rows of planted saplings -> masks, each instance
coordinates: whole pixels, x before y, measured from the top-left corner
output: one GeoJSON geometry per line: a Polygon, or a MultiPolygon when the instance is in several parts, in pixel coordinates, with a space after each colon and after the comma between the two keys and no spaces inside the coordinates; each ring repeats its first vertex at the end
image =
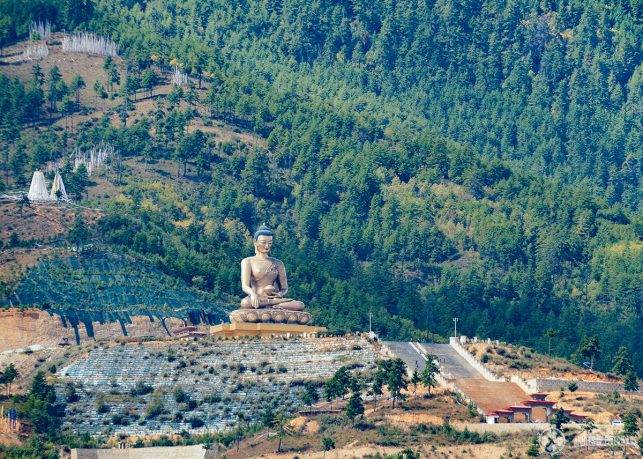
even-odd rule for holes
{"type": "Polygon", "coordinates": [[[183,310],[188,307],[207,309],[212,308],[212,303],[205,294],[151,268],[116,255],[98,257],[74,258],[46,260],[30,270],[18,286],[12,298],[12,304],[16,306],[32,306],[58,309],[113,310],[128,310],[134,307],[143,307],[148,310],[159,311],[170,311],[183,310]]]}

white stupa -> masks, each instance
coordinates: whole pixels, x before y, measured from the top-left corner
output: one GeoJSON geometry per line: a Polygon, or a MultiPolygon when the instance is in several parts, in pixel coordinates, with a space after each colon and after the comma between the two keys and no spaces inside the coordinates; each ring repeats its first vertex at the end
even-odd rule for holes
{"type": "Polygon", "coordinates": [[[60,201],[67,201],[69,200],[67,196],[64,183],[61,176],[57,170],[56,172],[51,189],[50,196],[50,200],[58,200],[56,193],[60,190],[60,201]]]}
{"type": "Polygon", "coordinates": [[[50,197],[47,188],[43,172],[39,170],[36,170],[32,178],[30,189],[28,193],[28,199],[31,201],[50,201],[50,197]]]}

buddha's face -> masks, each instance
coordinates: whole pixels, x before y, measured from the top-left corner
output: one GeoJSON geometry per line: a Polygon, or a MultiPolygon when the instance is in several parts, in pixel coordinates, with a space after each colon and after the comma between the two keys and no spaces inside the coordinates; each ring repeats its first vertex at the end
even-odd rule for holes
{"type": "Polygon", "coordinates": [[[256,253],[268,254],[272,248],[273,237],[271,236],[260,235],[254,242],[256,253]]]}

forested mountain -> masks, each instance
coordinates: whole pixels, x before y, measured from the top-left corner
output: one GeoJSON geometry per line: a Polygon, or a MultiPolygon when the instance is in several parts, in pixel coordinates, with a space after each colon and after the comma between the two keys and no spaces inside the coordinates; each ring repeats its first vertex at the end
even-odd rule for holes
{"type": "MultiPolygon", "coordinates": [[[[446,336],[456,316],[461,333],[508,340],[546,349],[545,329],[555,329],[554,351],[570,357],[584,336],[597,335],[604,354],[598,365],[607,370],[619,346],[626,346],[643,375],[642,250],[643,223],[641,213],[641,2],[553,1],[238,1],[31,0],[19,15],[10,12],[15,2],[2,0],[0,12],[5,18],[7,40],[25,33],[27,20],[47,18],[58,28],[92,30],[117,40],[126,59],[130,77],[178,65],[193,77],[195,87],[170,99],[143,121],[123,127],[106,119],[89,125],[72,141],[81,146],[110,141],[125,155],[176,159],[180,165],[192,164],[197,170],[189,187],[130,182],[124,199],[112,202],[98,232],[105,241],[152,260],[159,267],[224,298],[238,291],[238,260],[250,251],[249,233],[263,221],[277,229],[276,254],[289,269],[294,296],[308,303],[320,323],[339,329],[364,328],[372,311],[376,329],[387,337],[410,338],[426,330],[446,336]],[[266,147],[221,142],[184,130],[194,115],[222,119],[266,138],[266,147]],[[209,108],[199,114],[195,105],[209,108]]],[[[23,86],[5,79],[0,90],[3,141],[11,147],[3,165],[18,183],[27,179],[30,167],[61,155],[62,136],[32,139],[23,130],[33,119],[37,80],[23,86]]],[[[124,80],[120,97],[133,96],[124,80]]]]}
{"type": "Polygon", "coordinates": [[[100,19],[94,27],[111,34],[110,26],[126,16],[131,26],[118,31],[119,38],[129,46],[133,56],[164,54],[184,60],[198,72],[201,65],[217,68],[220,55],[249,71],[263,75],[270,83],[311,92],[357,111],[373,111],[381,128],[395,127],[406,119],[459,141],[471,143],[485,157],[519,160],[522,167],[571,181],[588,177],[590,184],[606,188],[610,204],[621,200],[633,208],[637,205],[636,186],[637,158],[632,158],[642,143],[640,126],[634,114],[641,112],[641,4],[637,1],[598,2],[590,1],[433,1],[412,0],[371,2],[355,1],[292,1],[192,2],[135,2],[129,9],[119,1],[99,2],[100,19]],[[134,24],[144,23],[143,33],[134,24]],[[299,84],[291,80],[304,76],[299,84]]]}

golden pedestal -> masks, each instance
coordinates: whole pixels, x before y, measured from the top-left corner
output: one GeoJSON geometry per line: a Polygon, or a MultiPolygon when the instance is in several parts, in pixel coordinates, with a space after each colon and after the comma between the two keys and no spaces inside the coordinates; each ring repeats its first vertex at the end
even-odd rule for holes
{"type": "Polygon", "coordinates": [[[210,334],[215,337],[231,337],[287,335],[296,336],[313,335],[328,330],[324,327],[321,327],[283,323],[259,323],[237,322],[239,323],[221,324],[210,327],[210,334]]]}

